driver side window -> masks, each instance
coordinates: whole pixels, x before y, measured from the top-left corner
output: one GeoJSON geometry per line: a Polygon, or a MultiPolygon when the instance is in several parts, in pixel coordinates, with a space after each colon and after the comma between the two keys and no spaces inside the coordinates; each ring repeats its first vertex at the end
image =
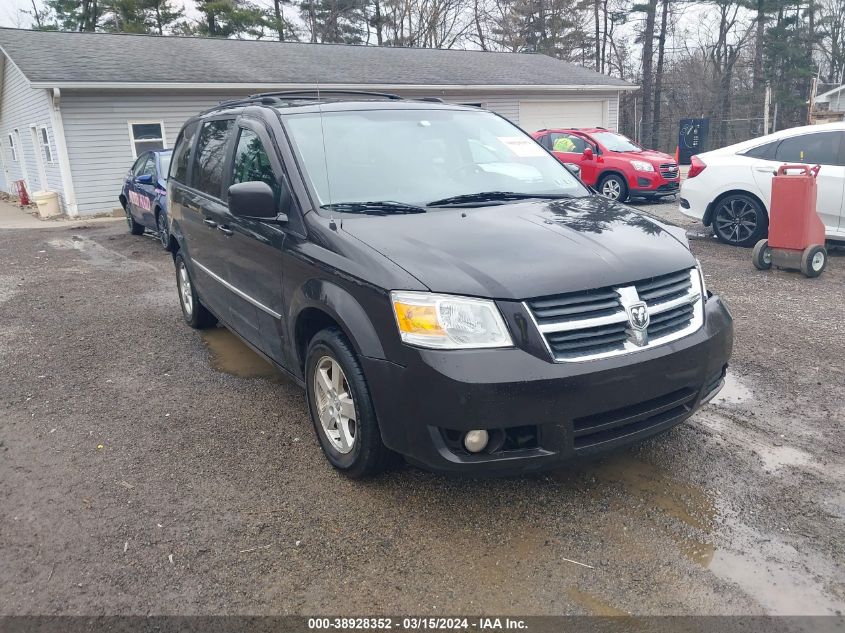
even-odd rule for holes
{"type": "Polygon", "coordinates": [[[571,153],[581,154],[587,146],[586,142],[583,138],[571,134],[557,133],[551,133],[550,138],[552,151],[571,153]]]}
{"type": "Polygon", "coordinates": [[[280,185],[272,169],[272,165],[259,137],[255,132],[249,129],[241,129],[234,157],[232,184],[255,181],[264,182],[270,186],[278,202],[280,192],[280,185]]]}

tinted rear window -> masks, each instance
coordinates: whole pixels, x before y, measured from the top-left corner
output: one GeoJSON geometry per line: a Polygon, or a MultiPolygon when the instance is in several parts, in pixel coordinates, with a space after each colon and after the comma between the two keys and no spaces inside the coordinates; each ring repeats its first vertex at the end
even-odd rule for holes
{"type": "Polygon", "coordinates": [[[221,194],[223,169],[226,156],[226,149],[234,119],[206,121],[200,131],[196,151],[196,158],[192,176],[192,186],[200,191],[219,198],[221,194]]]}
{"type": "Polygon", "coordinates": [[[768,160],[774,160],[774,155],[778,144],[778,140],[773,142],[767,143],[753,148],[745,152],[745,156],[768,160]]]}
{"type": "Polygon", "coordinates": [[[192,142],[198,126],[198,122],[190,122],[182,131],[176,143],[172,156],[173,173],[169,176],[183,183],[187,183],[187,170],[190,158],[192,142]]]}

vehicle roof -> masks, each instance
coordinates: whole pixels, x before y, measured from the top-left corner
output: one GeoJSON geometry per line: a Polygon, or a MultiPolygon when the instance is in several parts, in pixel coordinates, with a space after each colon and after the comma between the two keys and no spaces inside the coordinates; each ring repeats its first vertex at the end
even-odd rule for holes
{"type": "Polygon", "coordinates": [[[259,99],[246,99],[239,101],[224,102],[199,114],[198,117],[209,117],[227,113],[237,113],[253,108],[274,110],[283,115],[316,112],[332,112],[374,110],[448,110],[479,111],[480,108],[423,99],[381,99],[363,96],[344,98],[329,97],[319,99],[294,99],[288,100],[280,97],[274,102],[263,102],[259,99]]]}
{"type": "Polygon", "coordinates": [[[765,136],[758,137],[744,141],[718,149],[712,150],[713,152],[724,151],[740,151],[744,149],[750,149],[774,141],[786,138],[808,134],[830,131],[845,131],[845,122],[834,122],[823,124],[809,125],[783,129],[765,136]]]}
{"type": "Polygon", "coordinates": [[[574,127],[564,127],[562,128],[550,128],[537,131],[540,132],[565,133],[572,133],[570,132],[589,134],[599,133],[603,132],[618,133],[612,130],[609,130],[605,128],[591,127],[576,128],[574,127]]]}

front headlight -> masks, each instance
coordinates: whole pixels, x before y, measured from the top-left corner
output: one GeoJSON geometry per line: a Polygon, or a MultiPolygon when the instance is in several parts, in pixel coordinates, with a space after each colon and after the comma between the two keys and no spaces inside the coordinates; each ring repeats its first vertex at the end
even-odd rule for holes
{"type": "Polygon", "coordinates": [[[648,162],[637,160],[632,160],[631,164],[635,170],[639,171],[648,172],[654,172],[654,166],[648,162]]]}
{"type": "Polygon", "coordinates": [[[444,349],[457,349],[511,347],[513,343],[498,309],[493,301],[485,299],[407,291],[392,291],[391,301],[402,340],[406,343],[421,347],[444,349]]]}
{"type": "Polygon", "coordinates": [[[698,272],[701,286],[702,297],[706,302],[707,296],[707,292],[704,275],[701,265],[700,261],[696,259],[696,268],[698,272]]]}

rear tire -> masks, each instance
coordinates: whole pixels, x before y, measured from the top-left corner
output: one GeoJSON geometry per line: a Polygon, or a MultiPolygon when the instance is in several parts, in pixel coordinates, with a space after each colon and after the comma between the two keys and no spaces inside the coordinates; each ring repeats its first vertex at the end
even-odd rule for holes
{"type": "Polygon", "coordinates": [[[184,320],[189,326],[195,329],[206,329],[215,326],[218,320],[200,301],[183,257],[180,253],[173,258],[176,270],[177,287],[184,320]]]}
{"type": "Polygon", "coordinates": [[[772,264],[771,251],[766,238],[762,240],[758,241],[753,250],[752,256],[752,260],[755,267],[760,270],[766,270],[770,269],[772,264]]]}
{"type": "Polygon", "coordinates": [[[825,247],[818,245],[810,245],[803,251],[801,259],[801,271],[806,277],[811,278],[817,277],[822,273],[826,266],[828,257],[825,247]]]}
{"type": "Polygon", "coordinates": [[[628,186],[623,177],[617,174],[608,174],[601,179],[598,187],[599,193],[605,197],[618,202],[624,202],[628,197],[628,186]]]}
{"type": "Polygon", "coordinates": [[[156,227],[160,242],[165,251],[170,251],[170,239],[169,228],[166,214],[160,209],[156,214],[156,227]]]}
{"type": "Polygon", "coordinates": [[[383,444],[379,427],[366,380],[357,355],[348,340],[338,328],[331,327],[317,333],[310,342],[306,356],[305,379],[310,416],[321,447],[328,461],[343,474],[355,480],[375,476],[390,467],[398,457],[383,444]]]}

